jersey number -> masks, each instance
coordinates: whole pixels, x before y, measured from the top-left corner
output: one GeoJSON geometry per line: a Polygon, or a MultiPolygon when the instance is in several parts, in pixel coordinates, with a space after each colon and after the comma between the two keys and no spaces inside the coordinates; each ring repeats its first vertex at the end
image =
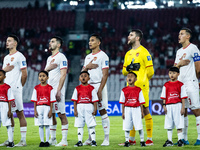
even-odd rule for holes
{"type": "Polygon", "coordinates": [[[55,106],[55,110],[58,110],[58,107],[56,103],[55,106]]]}
{"type": "Polygon", "coordinates": [[[191,104],[191,99],[190,98],[188,99],[190,106],[191,104]]]}
{"type": "Polygon", "coordinates": [[[16,107],[15,101],[12,101],[11,104],[12,107],[16,107]]]}

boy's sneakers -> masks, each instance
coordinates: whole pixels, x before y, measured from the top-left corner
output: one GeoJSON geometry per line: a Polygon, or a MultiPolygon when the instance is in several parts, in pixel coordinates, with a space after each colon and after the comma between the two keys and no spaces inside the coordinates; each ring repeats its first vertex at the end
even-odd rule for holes
{"type": "Polygon", "coordinates": [[[8,146],[9,142],[7,139],[4,143],[0,144],[0,146],[8,146]]]}
{"type": "Polygon", "coordinates": [[[45,147],[45,143],[44,142],[40,142],[39,147],[45,147]]]}
{"type": "Polygon", "coordinates": [[[74,147],[78,147],[83,146],[82,142],[80,141],[78,141],[74,146],[74,147]]]}
{"type": "Polygon", "coordinates": [[[177,146],[181,147],[184,146],[184,142],[180,139],[177,143],[177,146]]]}
{"type": "Polygon", "coordinates": [[[97,146],[96,141],[93,140],[91,144],[91,146],[95,146],[93,147],[97,146]]]}
{"type": "MultiPolygon", "coordinates": [[[[187,139],[187,141],[183,139],[182,140],[184,144],[185,145],[189,145],[189,141],[187,139]]],[[[177,145],[177,143],[174,143],[174,145],[177,145]]]]}
{"type": "MultiPolygon", "coordinates": [[[[133,141],[129,140],[130,145],[136,145],[136,141],[133,141]]],[[[117,144],[120,146],[124,146],[125,143],[119,143],[121,144],[117,144]]]]}
{"type": "Polygon", "coordinates": [[[14,146],[14,142],[9,142],[7,146],[9,148],[15,147],[14,146]]]}
{"type": "Polygon", "coordinates": [[[200,140],[197,139],[195,144],[193,145],[195,146],[200,145],[200,140]]]}
{"type": "Polygon", "coordinates": [[[154,145],[153,142],[153,141],[148,139],[145,144],[148,146],[154,145]]]}
{"type": "Polygon", "coordinates": [[[108,140],[104,140],[102,144],[100,145],[103,146],[109,146],[109,141],[108,140]]]}
{"type": "Polygon", "coordinates": [[[62,141],[56,145],[54,146],[67,146],[68,144],[68,142],[66,141],[62,141]]]}
{"type": "Polygon", "coordinates": [[[91,145],[92,141],[88,139],[82,144],[85,145],[91,145]]]}
{"type": "Polygon", "coordinates": [[[49,140],[49,144],[52,145],[56,145],[57,143],[57,142],[56,138],[52,138],[49,140]]]}
{"type": "Polygon", "coordinates": [[[44,145],[44,147],[49,147],[50,146],[49,142],[45,142],[44,145]]]}
{"type": "Polygon", "coordinates": [[[147,146],[146,145],[144,141],[143,141],[141,142],[140,143],[141,147],[147,146]]]}
{"type": "Polygon", "coordinates": [[[173,142],[168,140],[167,140],[163,146],[164,147],[173,146],[173,142]]]}
{"type": "Polygon", "coordinates": [[[130,142],[126,141],[124,144],[124,147],[130,147],[130,142]]]}
{"type": "Polygon", "coordinates": [[[18,144],[15,145],[15,147],[20,147],[27,146],[26,141],[21,140],[18,144]]]}

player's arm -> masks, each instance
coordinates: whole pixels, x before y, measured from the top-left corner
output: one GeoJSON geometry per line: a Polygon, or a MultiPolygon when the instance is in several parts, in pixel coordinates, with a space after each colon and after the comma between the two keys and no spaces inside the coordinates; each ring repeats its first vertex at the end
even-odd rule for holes
{"type": "Polygon", "coordinates": [[[93,103],[94,107],[94,110],[92,114],[92,115],[96,116],[97,112],[97,102],[95,102],[93,103]]]}
{"type": "Polygon", "coordinates": [[[74,116],[77,117],[78,117],[77,106],[77,101],[74,101],[74,116]]]}
{"type": "Polygon", "coordinates": [[[146,68],[147,74],[148,81],[149,80],[152,78],[154,74],[154,70],[153,66],[150,66],[146,68]]]}
{"type": "Polygon", "coordinates": [[[59,103],[61,99],[61,90],[64,84],[67,72],[67,68],[62,69],[60,70],[61,72],[61,76],[59,82],[58,89],[57,87],[56,99],[59,103]]]}
{"type": "Polygon", "coordinates": [[[38,115],[36,107],[37,107],[36,102],[34,102],[34,103],[34,115],[37,119],[38,115]]]}
{"type": "Polygon", "coordinates": [[[9,119],[10,118],[11,118],[12,113],[11,112],[11,101],[8,101],[8,107],[9,109],[7,114],[9,119]]]}
{"type": "Polygon", "coordinates": [[[198,80],[200,77],[200,61],[196,61],[194,62],[195,66],[196,74],[198,80]]]}
{"type": "Polygon", "coordinates": [[[143,106],[144,108],[143,104],[140,104],[141,112],[142,120],[144,117],[144,111],[143,108],[144,110],[143,106]]]}
{"type": "Polygon", "coordinates": [[[103,75],[100,86],[97,93],[99,101],[103,100],[102,99],[102,91],[107,81],[107,80],[109,73],[109,68],[104,68],[106,69],[102,69],[102,73],[103,75]]]}
{"type": "Polygon", "coordinates": [[[52,117],[52,113],[53,103],[50,103],[50,110],[48,114],[48,117],[51,118],[52,117]]]}
{"type": "Polygon", "coordinates": [[[163,107],[165,114],[167,114],[166,101],[167,100],[163,99],[163,107]]]}
{"type": "Polygon", "coordinates": [[[56,68],[57,68],[58,65],[55,63],[50,63],[49,66],[46,67],[45,70],[46,71],[48,72],[56,68]]]}
{"type": "Polygon", "coordinates": [[[91,63],[94,61],[92,60],[91,59],[90,63],[85,66],[83,66],[82,71],[87,71],[91,69],[96,69],[98,66],[98,64],[91,63]]]}
{"type": "Polygon", "coordinates": [[[185,99],[182,99],[182,106],[181,111],[181,115],[184,115],[185,113],[185,99]]]}
{"type": "Polygon", "coordinates": [[[174,66],[179,67],[177,68],[181,69],[179,68],[187,65],[191,62],[190,61],[189,59],[184,59],[186,60],[180,60],[178,64],[175,63],[174,66]]]}
{"type": "Polygon", "coordinates": [[[14,65],[5,65],[7,66],[2,69],[6,72],[7,72],[11,71],[14,67],[14,65]]]}
{"type": "Polygon", "coordinates": [[[122,106],[122,119],[125,119],[125,113],[124,115],[125,110],[124,112],[125,107],[123,103],[122,106]]]}
{"type": "Polygon", "coordinates": [[[26,82],[27,78],[27,68],[22,68],[24,69],[21,69],[22,74],[21,79],[22,86],[24,86],[26,82]]]}

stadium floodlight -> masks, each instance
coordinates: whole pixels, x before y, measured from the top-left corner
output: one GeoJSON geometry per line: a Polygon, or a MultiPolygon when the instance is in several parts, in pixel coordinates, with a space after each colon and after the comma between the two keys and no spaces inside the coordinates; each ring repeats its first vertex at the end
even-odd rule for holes
{"type": "Polygon", "coordinates": [[[173,7],[174,5],[174,1],[169,1],[168,3],[168,7],[173,7]]]}
{"type": "Polygon", "coordinates": [[[78,2],[76,1],[70,1],[70,5],[75,6],[79,5],[78,4],[78,2]]]}
{"type": "Polygon", "coordinates": [[[178,2],[181,4],[183,4],[183,1],[181,0],[178,2]]]}
{"type": "Polygon", "coordinates": [[[94,2],[91,0],[89,2],[90,7],[91,6],[94,5],[94,2]]]}

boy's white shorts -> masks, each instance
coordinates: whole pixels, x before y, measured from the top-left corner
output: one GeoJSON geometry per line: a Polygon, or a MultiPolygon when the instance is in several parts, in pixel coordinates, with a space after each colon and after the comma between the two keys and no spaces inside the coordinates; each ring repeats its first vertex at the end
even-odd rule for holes
{"type": "Polygon", "coordinates": [[[50,118],[49,119],[48,114],[50,110],[50,106],[44,105],[38,105],[40,106],[36,106],[37,114],[38,112],[38,117],[36,118],[35,116],[35,126],[46,125],[52,125],[52,117],[50,118]]]}

